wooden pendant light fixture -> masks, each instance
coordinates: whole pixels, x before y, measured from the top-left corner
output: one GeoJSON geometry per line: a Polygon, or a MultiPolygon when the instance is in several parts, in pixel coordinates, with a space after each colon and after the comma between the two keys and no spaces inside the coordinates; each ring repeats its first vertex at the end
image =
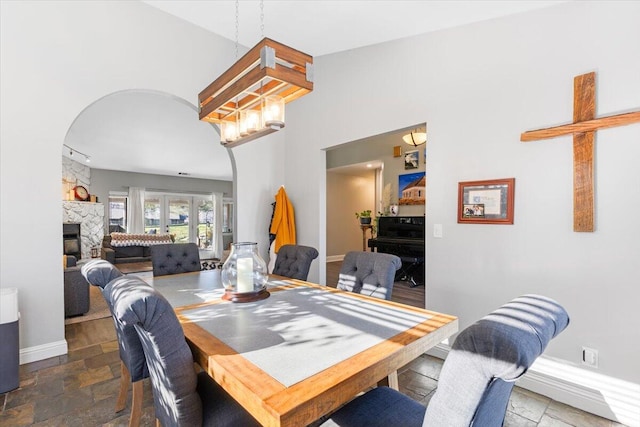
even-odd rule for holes
{"type": "Polygon", "coordinates": [[[265,37],[218,78],[206,87],[198,96],[200,109],[199,114],[200,120],[220,125],[221,144],[227,147],[233,147],[273,132],[284,127],[284,104],[305,95],[313,90],[313,57],[265,37]]]}

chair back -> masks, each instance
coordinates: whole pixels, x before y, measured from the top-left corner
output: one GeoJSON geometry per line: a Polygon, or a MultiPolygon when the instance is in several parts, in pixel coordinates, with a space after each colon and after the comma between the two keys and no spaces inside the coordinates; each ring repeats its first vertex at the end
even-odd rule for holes
{"type": "Polygon", "coordinates": [[[114,315],[126,328],[134,328],[140,340],[149,369],[156,417],[164,427],[179,426],[202,426],[202,403],[197,390],[197,378],[194,367],[192,354],[186,342],[182,328],[171,306],[166,299],[153,288],[140,280],[133,281],[114,281],[105,288],[105,292],[113,303],[114,315]]]}
{"type": "Polygon", "coordinates": [[[153,276],[159,276],[198,271],[202,269],[201,268],[198,246],[194,243],[172,243],[155,245],[150,247],[150,251],[153,271],[153,276]]]}
{"type": "Polygon", "coordinates": [[[299,280],[307,280],[308,274],[312,261],[317,258],[318,252],[315,248],[301,245],[283,245],[279,249],[272,274],[275,274],[299,280]]]}
{"type": "Polygon", "coordinates": [[[92,260],[82,266],[82,273],[89,283],[99,287],[112,315],[118,343],[120,359],[128,370],[132,383],[143,379],[149,377],[149,374],[143,351],[142,345],[136,331],[133,327],[127,327],[118,320],[114,313],[113,304],[110,297],[111,291],[106,291],[107,287],[111,288],[121,286],[148,285],[136,276],[125,276],[113,265],[107,261],[103,260],[92,260]]]}
{"type": "Polygon", "coordinates": [[[337,286],[338,289],[354,292],[379,298],[389,300],[391,297],[396,272],[401,266],[401,261],[399,257],[395,255],[375,252],[348,252],[343,261],[339,276],[339,280],[337,286]]]}
{"type": "Polygon", "coordinates": [[[443,425],[460,426],[499,427],[503,425],[510,394],[515,383],[544,351],[549,341],[565,329],[570,321],[566,310],[552,299],[537,295],[524,295],[511,301],[462,331],[456,339],[446,359],[439,377],[438,386],[426,410],[423,426],[439,426],[443,425]]]}
{"type": "Polygon", "coordinates": [[[81,270],[82,275],[84,276],[88,283],[98,287],[102,290],[111,280],[124,275],[115,266],[106,260],[98,259],[94,259],[82,265],[81,270]]]}

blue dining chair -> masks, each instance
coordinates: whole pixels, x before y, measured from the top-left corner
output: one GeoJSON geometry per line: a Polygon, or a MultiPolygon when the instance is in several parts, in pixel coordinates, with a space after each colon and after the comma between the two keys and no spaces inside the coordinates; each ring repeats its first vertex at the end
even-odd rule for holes
{"type": "Polygon", "coordinates": [[[364,252],[353,251],[346,254],[343,261],[339,275],[339,280],[337,284],[338,289],[354,292],[387,300],[391,299],[396,271],[401,267],[402,263],[398,256],[390,254],[374,252],[364,252]]]}
{"type": "Polygon", "coordinates": [[[113,303],[115,317],[127,328],[133,327],[136,331],[143,348],[150,375],[156,417],[163,427],[186,426],[259,426],[259,423],[205,372],[196,373],[192,354],[173,308],[165,298],[155,289],[138,279],[138,281],[113,281],[105,287],[105,292],[113,303]]]}
{"type": "Polygon", "coordinates": [[[126,406],[126,400],[130,383],[132,387],[132,400],[129,427],[139,426],[142,413],[143,387],[143,380],[149,377],[149,375],[141,343],[134,328],[124,326],[114,315],[112,302],[104,290],[107,285],[115,281],[141,280],[136,277],[123,275],[114,265],[107,261],[99,259],[89,261],[81,267],[81,273],[90,284],[99,287],[112,315],[116,333],[121,363],[121,371],[119,392],[116,401],[115,412],[121,412],[126,406]]]}
{"type": "Polygon", "coordinates": [[[282,276],[295,279],[306,281],[312,261],[318,257],[318,251],[312,247],[300,245],[282,245],[279,250],[272,273],[282,276]]]}
{"type": "Polygon", "coordinates": [[[160,244],[151,246],[150,251],[153,272],[153,276],[159,276],[177,274],[191,272],[200,271],[202,267],[201,265],[198,246],[194,243],[171,243],[167,244],[160,244]]]}
{"type": "Polygon", "coordinates": [[[418,427],[464,427],[468,426],[485,427],[502,427],[510,395],[515,383],[544,351],[549,341],[565,329],[570,321],[566,310],[552,299],[537,295],[524,295],[511,301],[467,328],[458,335],[445,361],[440,374],[437,389],[426,408],[406,395],[387,387],[375,388],[356,398],[334,413],[322,426],[359,427],[385,427],[389,426],[418,427]]]}

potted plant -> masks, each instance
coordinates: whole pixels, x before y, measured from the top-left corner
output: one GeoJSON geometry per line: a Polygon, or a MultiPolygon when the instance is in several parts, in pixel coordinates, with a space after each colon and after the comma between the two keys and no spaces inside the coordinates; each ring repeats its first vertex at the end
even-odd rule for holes
{"type": "Polygon", "coordinates": [[[364,225],[369,224],[371,224],[371,210],[365,210],[363,211],[358,213],[357,211],[355,214],[356,218],[360,220],[360,224],[364,225]]]}

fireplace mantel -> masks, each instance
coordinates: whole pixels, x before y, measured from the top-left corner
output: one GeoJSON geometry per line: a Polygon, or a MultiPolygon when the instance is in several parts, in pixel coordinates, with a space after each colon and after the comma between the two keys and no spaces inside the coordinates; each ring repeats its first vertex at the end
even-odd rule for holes
{"type": "Polygon", "coordinates": [[[62,201],[63,213],[63,223],[81,223],[81,237],[82,259],[87,259],[91,258],[91,248],[95,247],[99,248],[101,247],[104,234],[104,205],[100,203],[69,201],[62,201]]]}

